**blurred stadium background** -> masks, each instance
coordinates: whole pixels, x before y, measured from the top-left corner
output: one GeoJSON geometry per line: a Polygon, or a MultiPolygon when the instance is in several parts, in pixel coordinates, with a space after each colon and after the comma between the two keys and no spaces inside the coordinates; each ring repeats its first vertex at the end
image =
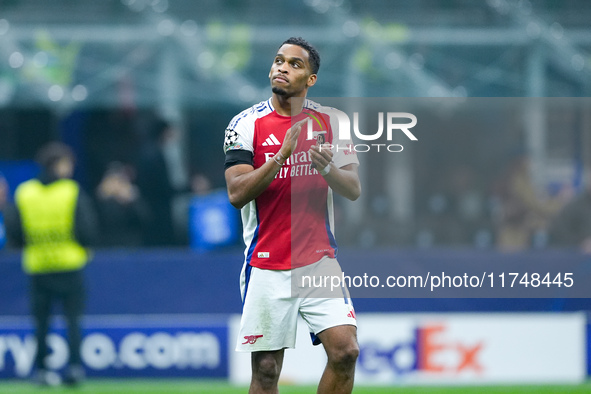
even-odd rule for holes
{"type": "MultiPolygon", "coordinates": [[[[364,196],[352,205],[337,200],[338,237],[343,257],[353,264],[366,259],[391,265],[453,260],[466,265],[481,258],[535,263],[541,257],[588,266],[591,252],[591,159],[591,3],[583,0],[392,0],[207,1],[155,0],[0,0],[0,171],[8,182],[7,204],[16,186],[39,171],[32,160],[37,149],[49,140],[62,140],[74,148],[78,158],[76,178],[95,199],[103,234],[88,272],[89,290],[84,357],[89,377],[131,378],[154,377],[211,378],[245,385],[249,362],[232,352],[237,315],[240,311],[238,279],[242,258],[239,217],[224,198],[222,135],[230,119],[241,110],[269,97],[268,70],[278,45],[289,36],[302,36],[318,47],[322,60],[318,83],[310,92],[311,97],[407,98],[445,109],[445,99],[463,103],[463,110],[448,116],[461,118],[465,128],[445,127],[446,117],[434,118],[420,142],[395,158],[383,154],[362,159],[364,196]],[[163,120],[171,127],[165,143],[158,146],[166,163],[165,197],[150,195],[153,185],[142,176],[144,154],[152,148],[163,120]],[[105,201],[108,187],[137,190],[134,211],[113,211],[105,201]],[[157,211],[170,207],[170,232],[149,231],[157,211]],[[526,108],[527,98],[548,97],[526,108]],[[107,181],[119,174],[117,186],[107,181]]],[[[563,390],[574,390],[588,378],[588,299],[561,298],[559,292],[554,299],[359,299],[356,304],[363,330],[358,382],[390,386],[434,384],[573,384],[563,390]],[[451,349],[473,349],[472,359],[451,349]]],[[[27,378],[31,368],[31,332],[26,288],[17,253],[6,244],[0,253],[0,378],[27,378]]],[[[299,329],[304,337],[286,359],[285,383],[310,385],[319,377],[318,365],[308,362],[323,356],[305,342],[305,330],[299,329]]],[[[64,366],[63,328],[59,320],[52,341],[54,367],[64,366]]]]}

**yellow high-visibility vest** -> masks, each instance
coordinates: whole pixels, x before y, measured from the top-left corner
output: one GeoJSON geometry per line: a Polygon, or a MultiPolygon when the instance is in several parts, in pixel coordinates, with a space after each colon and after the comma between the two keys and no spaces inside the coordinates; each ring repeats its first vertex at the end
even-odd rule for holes
{"type": "Polygon", "coordinates": [[[88,260],[87,250],[76,241],[74,235],[75,213],[79,192],[79,185],[72,180],[64,179],[45,185],[36,179],[32,179],[19,185],[15,192],[15,201],[20,213],[21,221],[25,239],[25,247],[23,251],[23,270],[29,274],[37,274],[78,270],[85,266],[88,260]]]}

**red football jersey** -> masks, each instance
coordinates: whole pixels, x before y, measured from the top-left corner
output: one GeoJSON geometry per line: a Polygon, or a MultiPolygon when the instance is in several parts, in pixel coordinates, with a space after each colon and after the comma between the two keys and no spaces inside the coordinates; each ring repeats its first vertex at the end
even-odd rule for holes
{"type": "Polygon", "coordinates": [[[307,99],[302,113],[293,117],[279,115],[273,108],[270,98],[242,112],[233,119],[226,130],[224,151],[245,150],[252,152],[254,169],[258,168],[278,153],[287,131],[294,123],[309,117],[309,123],[303,127],[295,150],[282,167],[267,189],[255,199],[242,208],[243,235],[246,246],[245,255],[246,263],[264,269],[286,270],[315,263],[325,256],[336,258],[337,248],[334,233],[332,192],[323,177],[311,165],[309,150],[313,144],[325,142],[332,145],[334,164],[339,167],[358,162],[351,140],[338,139],[338,122],[330,115],[330,111],[307,99]]]}

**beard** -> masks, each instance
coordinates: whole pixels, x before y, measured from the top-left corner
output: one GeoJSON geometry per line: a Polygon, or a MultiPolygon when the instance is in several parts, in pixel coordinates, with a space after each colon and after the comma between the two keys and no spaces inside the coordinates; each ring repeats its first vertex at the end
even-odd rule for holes
{"type": "Polygon", "coordinates": [[[285,96],[287,93],[284,89],[277,87],[272,87],[272,92],[278,95],[285,96]]]}

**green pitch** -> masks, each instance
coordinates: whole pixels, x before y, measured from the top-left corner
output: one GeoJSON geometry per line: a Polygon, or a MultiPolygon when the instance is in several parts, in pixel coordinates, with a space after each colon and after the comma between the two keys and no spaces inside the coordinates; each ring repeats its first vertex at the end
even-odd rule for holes
{"type": "MultiPolygon", "coordinates": [[[[233,386],[224,381],[156,379],[152,380],[148,379],[102,380],[97,379],[88,381],[76,388],[59,387],[47,388],[39,388],[27,382],[9,381],[0,381],[0,393],[20,394],[39,393],[51,394],[66,393],[70,394],[81,393],[104,394],[118,393],[127,394],[164,394],[193,393],[222,394],[247,393],[247,387],[239,387],[233,386]]],[[[424,387],[356,387],[353,393],[362,394],[383,394],[387,393],[402,394],[459,394],[491,394],[502,393],[509,394],[534,393],[538,394],[573,393],[591,393],[591,381],[581,385],[572,386],[568,385],[520,386],[478,386],[424,387]]],[[[316,393],[315,387],[309,386],[281,386],[279,391],[283,394],[293,394],[316,393]]]]}

